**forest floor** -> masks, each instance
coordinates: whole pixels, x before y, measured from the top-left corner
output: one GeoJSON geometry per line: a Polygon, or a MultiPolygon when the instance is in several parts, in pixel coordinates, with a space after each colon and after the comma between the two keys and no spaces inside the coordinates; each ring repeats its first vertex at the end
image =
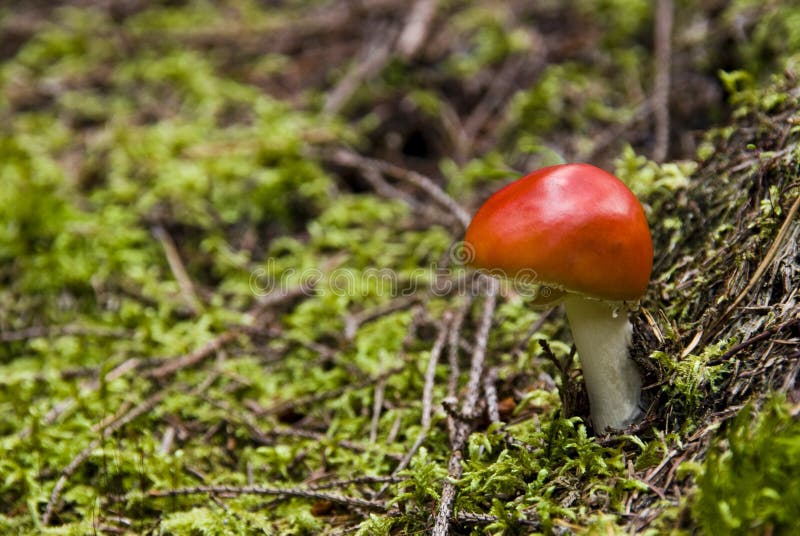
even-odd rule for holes
{"type": "Polygon", "coordinates": [[[529,2],[525,0],[84,0],[34,1],[0,4],[0,533],[5,534],[661,534],[794,534],[800,527],[800,220],[800,8],[794,2],[627,0],[529,2]],[[460,245],[472,214],[493,191],[536,168],[564,162],[590,162],[619,176],[642,201],[652,233],[656,253],[650,288],[634,312],[633,354],[644,376],[646,411],[629,429],[608,433],[592,429],[580,366],[562,310],[535,310],[529,296],[496,286],[466,267],[460,245]]]}

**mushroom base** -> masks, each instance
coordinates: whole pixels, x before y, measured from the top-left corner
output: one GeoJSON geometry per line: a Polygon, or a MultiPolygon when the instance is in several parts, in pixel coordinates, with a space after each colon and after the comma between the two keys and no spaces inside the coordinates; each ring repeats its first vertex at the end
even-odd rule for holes
{"type": "Polygon", "coordinates": [[[616,311],[602,302],[589,300],[570,295],[564,302],[567,316],[581,363],[590,403],[592,421],[597,432],[602,432],[609,428],[622,428],[632,423],[641,413],[640,406],[642,381],[640,373],[635,363],[629,356],[632,328],[626,311],[616,311]]]}

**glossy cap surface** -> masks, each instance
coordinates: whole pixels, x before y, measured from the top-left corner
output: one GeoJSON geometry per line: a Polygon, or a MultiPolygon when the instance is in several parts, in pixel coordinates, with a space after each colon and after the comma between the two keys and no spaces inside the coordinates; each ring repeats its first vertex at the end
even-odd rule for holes
{"type": "Polygon", "coordinates": [[[472,250],[474,267],[500,271],[509,277],[533,269],[541,283],[553,285],[586,295],[607,300],[637,300],[644,294],[650,278],[653,259],[652,240],[643,209],[636,197],[618,178],[590,164],[565,164],[541,169],[506,186],[491,196],[477,212],[466,232],[465,241],[472,250]]]}

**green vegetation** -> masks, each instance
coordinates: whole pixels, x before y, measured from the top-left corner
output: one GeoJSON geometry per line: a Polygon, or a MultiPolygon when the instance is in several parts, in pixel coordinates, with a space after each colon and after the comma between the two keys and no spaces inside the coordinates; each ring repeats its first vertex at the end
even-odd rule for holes
{"type": "Polygon", "coordinates": [[[409,2],[376,2],[369,15],[348,12],[333,0],[108,3],[111,7],[26,7],[0,10],[0,462],[0,534],[409,534],[430,532],[450,470],[452,421],[470,421],[451,519],[458,534],[599,533],[790,533],[798,528],[796,480],[800,466],[796,401],[797,227],[785,224],[797,197],[800,28],[796,6],[735,1],[722,9],[676,1],[674,84],[698,97],[673,106],[672,161],[653,162],[647,99],[652,86],[652,15],[649,1],[543,2],[525,8],[497,2],[441,0],[429,47],[409,59],[393,53],[337,106],[330,98],[364,61],[377,32],[401,31],[409,2]],[[470,276],[453,248],[463,234],[453,210],[435,195],[443,192],[468,209],[520,172],[566,160],[592,160],[619,174],[644,203],[657,248],[653,285],[638,314],[635,340],[652,404],[641,427],[597,439],[588,424],[577,360],[561,315],[532,311],[526,298],[509,292],[498,299],[486,348],[501,422],[489,422],[482,392],[475,420],[442,401],[464,396],[484,300],[462,282],[470,276]],[[731,121],[708,131],[697,147],[688,141],[690,129],[707,129],[730,114],[731,121]],[[404,175],[407,168],[433,178],[427,187],[404,175]],[[724,33],[734,19],[749,40],[724,33]],[[769,254],[763,277],[747,285],[769,254]]]}
{"type": "Polygon", "coordinates": [[[692,513],[707,533],[726,534],[789,534],[797,527],[800,499],[794,481],[800,474],[800,424],[797,419],[797,406],[790,406],[778,397],[767,401],[759,412],[752,405],[744,408],[709,452],[697,476],[698,490],[692,501],[692,513]]]}

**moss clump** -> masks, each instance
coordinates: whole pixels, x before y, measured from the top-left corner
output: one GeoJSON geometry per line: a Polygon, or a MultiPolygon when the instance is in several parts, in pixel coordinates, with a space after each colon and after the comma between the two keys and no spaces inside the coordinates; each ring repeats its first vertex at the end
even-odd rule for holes
{"type": "Polygon", "coordinates": [[[689,502],[692,517],[707,534],[731,535],[768,534],[793,534],[800,526],[800,488],[796,485],[800,476],[800,421],[797,417],[798,407],[786,403],[783,397],[777,396],[766,401],[761,408],[751,404],[744,408],[709,450],[705,461],[698,469],[696,493],[689,502]]]}

